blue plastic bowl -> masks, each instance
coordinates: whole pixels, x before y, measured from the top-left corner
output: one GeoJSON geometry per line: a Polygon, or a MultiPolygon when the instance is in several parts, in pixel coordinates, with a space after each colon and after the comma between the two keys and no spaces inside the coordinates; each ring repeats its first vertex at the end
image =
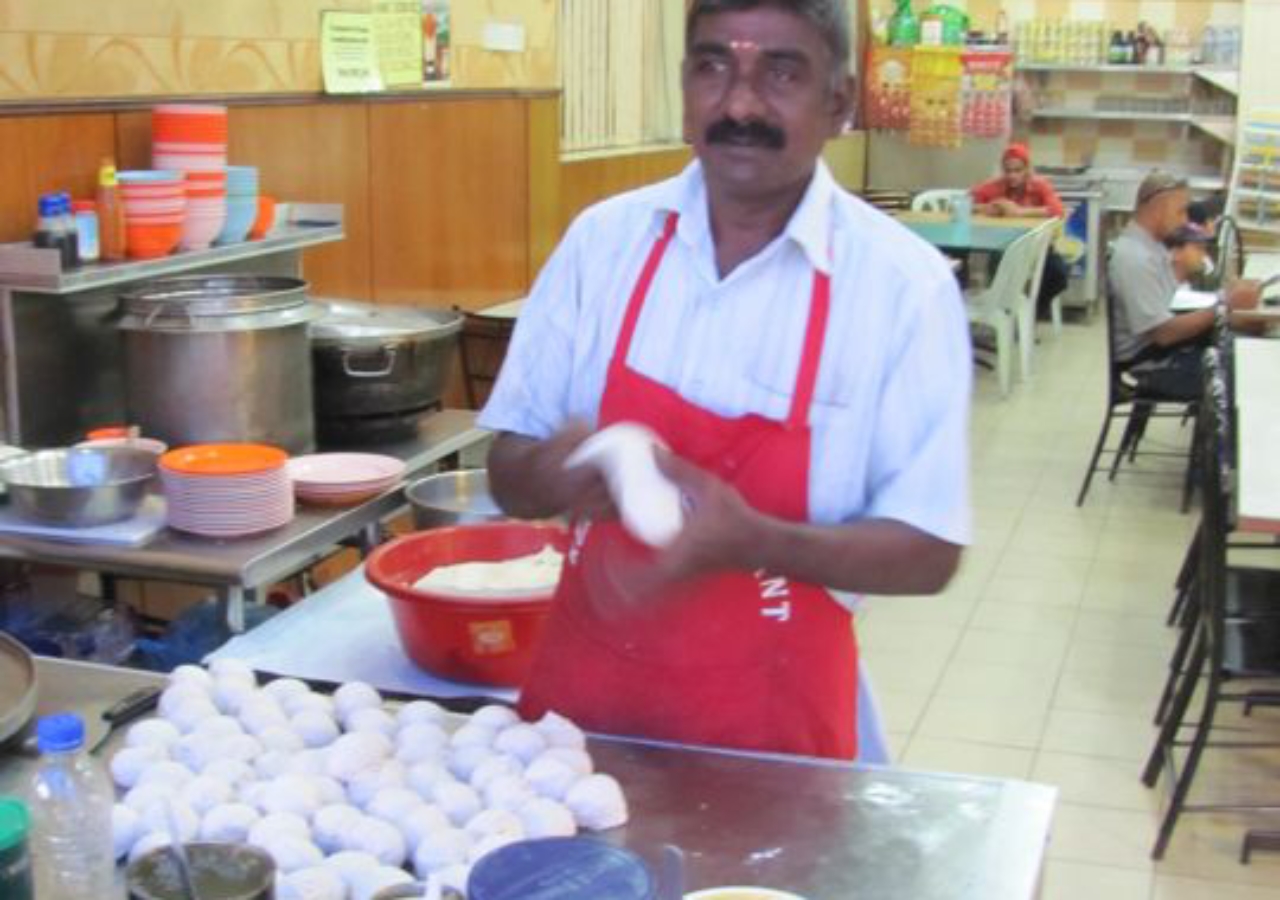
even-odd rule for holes
{"type": "Polygon", "coordinates": [[[244,242],[257,217],[257,194],[248,197],[228,196],[226,218],[224,226],[215,240],[216,245],[229,244],[244,242]]]}

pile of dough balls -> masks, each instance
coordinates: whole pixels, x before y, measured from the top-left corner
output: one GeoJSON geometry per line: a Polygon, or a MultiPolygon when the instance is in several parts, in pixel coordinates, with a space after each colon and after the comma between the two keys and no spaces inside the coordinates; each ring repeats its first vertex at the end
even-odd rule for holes
{"type": "Polygon", "coordinates": [[[627,804],[617,780],[595,771],[582,731],[554,712],[529,724],[504,705],[485,706],[463,721],[428,700],[390,707],[373,687],[357,681],[343,685],[332,696],[316,693],[298,679],[280,678],[259,687],[254,671],[242,662],[228,659],[201,666],[178,666],[159,700],[159,717],[133,724],[109,766],[121,796],[112,813],[116,857],[132,859],[168,842],[169,809],[184,841],[247,842],[268,851],[278,865],[278,900],[366,900],[385,887],[417,879],[463,892],[471,866],[488,852],[514,841],[610,829],[627,821],[627,804]]]}

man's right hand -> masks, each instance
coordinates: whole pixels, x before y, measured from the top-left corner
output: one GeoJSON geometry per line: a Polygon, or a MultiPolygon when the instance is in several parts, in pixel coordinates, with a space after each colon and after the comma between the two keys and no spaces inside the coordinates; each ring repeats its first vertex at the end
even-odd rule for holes
{"type": "Polygon", "coordinates": [[[488,463],[491,490],[497,503],[508,513],[524,518],[544,518],[566,514],[600,520],[616,518],[617,513],[603,477],[595,466],[564,467],[565,460],[593,431],[583,422],[571,422],[544,441],[508,433],[499,434],[491,447],[488,463]]]}
{"type": "Polygon", "coordinates": [[[1226,289],[1226,299],[1228,306],[1231,310],[1248,310],[1256,308],[1260,303],[1262,291],[1260,283],[1253,280],[1235,282],[1226,289]]]}

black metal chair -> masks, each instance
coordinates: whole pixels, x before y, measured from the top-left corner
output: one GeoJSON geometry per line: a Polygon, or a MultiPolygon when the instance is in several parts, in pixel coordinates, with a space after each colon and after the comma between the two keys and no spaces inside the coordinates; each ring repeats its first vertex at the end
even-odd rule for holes
{"type": "Polygon", "coordinates": [[[1146,786],[1155,787],[1163,771],[1168,770],[1169,799],[1152,852],[1152,858],[1162,859],[1178,819],[1185,812],[1280,811],[1280,801],[1188,804],[1190,789],[1205,751],[1210,748],[1238,749],[1280,746],[1274,742],[1211,739],[1220,703],[1243,703],[1256,694],[1226,689],[1229,681],[1280,678],[1280,572],[1227,566],[1227,536],[1232,527],[1232,498],[1234,482],[1233,411],[1228,402],[1227,377],[1217,348],[1206,351],[1205,390],[1197,436],[1200,446],[1197,468],[1202,490],[1203,515],[1196,544],[1198,550],[1193,593],[1197,610],[1181,668],[1155,743],[1141,777],[1146,786]],[[1198,695],[1199,717],[1192,721],[1187,715],[1198,695]],[[1181,738],[1184,728],[1192,730],[1191,738],[1181,738]],[[1176,754],[1181,748],[1187,752],[1180,761],[1176,754]]]}

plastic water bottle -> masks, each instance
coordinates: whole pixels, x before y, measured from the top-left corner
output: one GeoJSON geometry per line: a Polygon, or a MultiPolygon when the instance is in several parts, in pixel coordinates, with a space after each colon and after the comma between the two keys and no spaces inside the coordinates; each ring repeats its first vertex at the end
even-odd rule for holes
{"type": "Polygon", "coordinates": [[[114,799],[112,783],[97,761],[84,752],[85,729],[82,718],[69,712],[43,717],[37,724],[37,742],[41,755],[40,765],[31,783],[30,804],[34,825],[33,856],[36,878],[36,896],[42,900],[84,900],[115,897],[111,818],[114,799]]]}

